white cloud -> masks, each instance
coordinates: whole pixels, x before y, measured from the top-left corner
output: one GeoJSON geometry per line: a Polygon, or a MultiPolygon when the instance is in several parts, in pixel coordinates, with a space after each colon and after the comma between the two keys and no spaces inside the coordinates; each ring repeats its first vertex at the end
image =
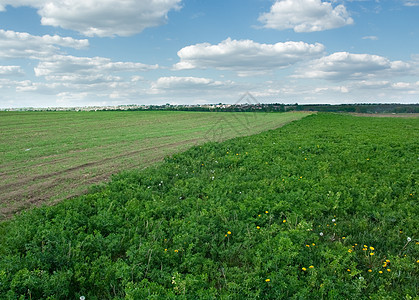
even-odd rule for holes
{"type": "Polygon", "coordinates": [[[34,70],[36,76],[45,76],[47,80],[71,82],[89,83],[106,82],[119,81],[122,79],[112,74],[124,72],[142,72],[157,69],[159,65],[148,65],[140,63],[128,62],[112,62],[109,58],[97,57],[80,57],[59,55],[55,55],[48,60],[42,60],[34,70]]]}
{"type": "Polygon", "coordinates": [[[199,77],[181,77],[172,76],[168,77],[161,77],[156,81],[151,84],[150,93],[153,94],[161,93],[167,91],[171,92],[176,91],[181,91],[186,93],[191,92],[210,90],[222,89],[230,87],[235,84],[231,81],[216,81],[212,79],[199,77]]]}
{"type": "Polygon", "coordinates": [[[70,1],[66,0],[0,0],[0,9],[4,10],[6,5],[11,5],[15,7],[22,6],[29,6],[37,8],[43,25],[48,25],[77,31],[87,36],[130,36],[141,32],[146,28],[162,25],[166,22],[169,11],[180,9],[181,0],[126,0],[122,1],[108,0],[74,0],[70,1]]]}
{"type": "Polygon", "coordinates": [[[3,76],[8,76],[6,77],[13,76],[21,76],[25,74],[20,66],[1,66],[0,64],[0,77],[3,76]]]}
{"type": "Polygon", "coordinates": [[[330,29],[337,28],[355,23],[349,15],[344,5],[340,4],[335,7],[334,8],[330,2],[323,2],[320,0],[278,0],[272,6],[270,12],[261,14],[258,20],[265,25],[263,27],[280,30],[292,29],[296,32],[309,32],[322,31],[330,29]]]}
{"type": "Polygon", "coordinates": [[[221,70],[231,70],[236,71],[243,75],[257,75],[262,72],[271,71],[275,69],[282,68],[292,65],[300,61],[317,57],[322,54],[324,50],[324,46],[318,43],[314,44],[309,44],[302,42],[288,42],[272,44],[262,44],[249,40],[233,40],[229,38],[216,45],[206,43],[191,45],[183,48],[177,53],[180,59],[179,63],[175,64],[174,68],[178,70],[187,69],[200,69],[213,68],[221,70]]]}
{"type": "Polygon", "coordinates": [[[0,29],[0,57],[5,58],[32,58],[39,59],[45,57],[49,57],[59,51],[60,47],[67,47],[77,49],[85,48],[89,46],[89,42],[85,39],[79,40],[69,37],[51,36],[52,35],[37,36],[27,33],[11,31],[7,31],[0,29]]]}
{"type": "Polygon", "coordinates": [[[404,0],[403,3],[404,1],[404,5],[409,7],[414,6],[419,6],[419,0],[404,0]]]}
{"type": "Polygon", "coordinates": [[[363,37],[362,38],[362,39],[377,40],[378,40],[378,37],[376,36],[365,36],[363,37]]]}
{"type": "Polygon", "coordinates": [[[354,54],[346,52],[337,52],[325,57],[318,59],[312,61],[302,68],[298,69],[293,77],[298,78],[314,78],[334,80],[364,79],[379,76],[402,74],[409,71],[411,67],[409,63],[398,61],[392,61],[382,56],[366,54],[354,54]]]}

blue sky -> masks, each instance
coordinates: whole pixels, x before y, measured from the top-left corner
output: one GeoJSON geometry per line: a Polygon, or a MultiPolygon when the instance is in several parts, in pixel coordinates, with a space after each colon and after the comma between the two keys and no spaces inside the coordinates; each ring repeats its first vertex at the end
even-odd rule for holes
{"type": "Polygon", "coordinates": [[[0,0],[0,108],[17,107],[42,107],[135,104],[176,104],[235,103],[244,93],[249,92],[260,102],[301,103],[419,103],[419,0],[353,0],[349,1],[295,0],[120,0],[0,0]]]}

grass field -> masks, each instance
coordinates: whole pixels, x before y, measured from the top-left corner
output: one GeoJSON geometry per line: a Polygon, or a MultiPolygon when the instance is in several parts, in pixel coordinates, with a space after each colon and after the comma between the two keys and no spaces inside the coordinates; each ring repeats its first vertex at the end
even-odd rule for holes
{"type": "Polygon", "coordinates": [[[113,173],[132,168],[143,168],[162,160],[165,156],[211,140],[225,140],[233,137],[252,134],[281,126],[288,122],[302,118],[308,114],[300,113],[271,114],[235,113],[165,112],[0,112],[0,220],[22,209],[45,203],[54,203],[62,199],[81,194],[91,185],[106,181],[113,173]]]}
{"type": "Polygon", "coordinates": [[[354,117],[331,114],[317,114],[261,134],[193,147],[186,152],[172,155],[156,167],[120,173],[109,183],[93,190],[89,194],[19,215],[13,220],[0,223],[0,299],[77,299],[81,296],[94,299],[419,299],[419,252],[418,157],[419,119],[354,117]]]}

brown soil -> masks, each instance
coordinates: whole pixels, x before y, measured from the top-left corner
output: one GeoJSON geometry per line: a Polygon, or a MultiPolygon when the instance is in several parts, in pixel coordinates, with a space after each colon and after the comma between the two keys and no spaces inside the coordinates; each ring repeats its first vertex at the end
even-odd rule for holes
{"type": "MultiPolygon", "coordinates": [[[[64,199],[54,199],[59,194],[64,194],[65,199],[83,194],[87,191],[89,186],[103,182],[110,178],[111,175],[123,169],[129,169],[141,166],[146,167],[154,163],[163,159],[165,155],[160,149],[167,149],[171,152],[175,152],[179,146],[193,145],[203,139],[196,138],[173,143],[168,143],[124,153],[94,161],[85,163],[58,171],[40,175],[23,177],[16,181],[5,184],[0,184],[0,220],[8,219],[13,215],[24,209],[40,206],[44,204],[51,205],[56,203],[64,199]],[[149,153],[143,159],[139,159],[134,165],[128,165],[121,162],[121,158],[128,158],[142,153],[149,153]],[[92,178],[88,171],[95,167],[101,171],[95,171],[95,176],[92,178]]],[[[64,159],[62,158],[47,163],[47,164],[60,163],[64,159]]],[[[3,172],[2,177],[8,177],[3,172]]]]}

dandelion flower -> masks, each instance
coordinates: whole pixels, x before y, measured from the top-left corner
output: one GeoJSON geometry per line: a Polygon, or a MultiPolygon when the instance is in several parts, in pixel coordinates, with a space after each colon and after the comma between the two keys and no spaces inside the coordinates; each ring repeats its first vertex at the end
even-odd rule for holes
{"type": "Polygon", "coordinates": [[[348,252],[351,253],[354,251],[352,249],[348,249],[348,252]]]}
{"type": "Polygon", "coordinates": [[[266,211],[264,212],[267,214],[270,212],[266,211]]]}
{"type": "Polygon", "coordinates": [[[391,261],[387,259],[386,262],[389,263],[391,261]]]}
{"type": "Polygon", "coordinates": [[[288,221],[284,220],[283,219],[283,223],[286,223],[288,221]]]}
{"type": "Polygon", "coordinates": [[[351,272],[351,269],[348,268],[347,271],[350,272],[351,272]]]}
{"type": "Polygon", "coordinates": [[[175,248],[174,252],[177,253],[180,251],[176,249],[175,248]]]}
{"type": "Polygon", "coordinates": [[[270,282],[270,279],[269,278],[264,281],[266,282],[270,282]]]}
{"type": "Polygon", "coordinates": [[[345,235],[343,238],[342,236],[342,239],[346,239],[345,235]]]}
{"type": "Polygon", "coordinates": [[[411,242],[412,239],[409,237],[407,237],[407,241],[410,242],[411,242]]]}
{"type": "Polygon", "coordinates": [[[315,243],[312,243],[312,246],[315,246],[315,243]]]}
{"type": "Polygon", "coordinates": [[[260,229],[260,226],[255,227],[258,229],[260,229]]]}
{"type": "Polygon", "coordinates": [[[380,274],[384,273],[382,272],[384,271],[379,271],[380,274]]]}
{"type": "Polygon", "coordinates": [[[335,221],[336,223],[336,219],[332,219],[333,224],[335,221]]]}
{"type": "Polygon", "coordinates": [[[323,232],[320,232],[319,235],[322,236],[324,235],[323,232]]]}
{"type": "Polygon", "coordinates": [[[312,265],[308,267],[311,269],[313,269],[315,267],[312,265]]]}
{"type": "Polygon", "coordinates": [[[304,271],[308,270],[304,267],[302,267],[302,270],[304,271]]]}
{"type": "Polygon", "coordinates": [[[371,273],[373,271],[370,269],[367,271],[371,273]]]}
{"type": "Polygon", "coordinates": [[[226,233],[229,235],[231,235],[231,232],[229,231],[226,233]]]}
{"type": "Polygon", "coordinates": [[[387,269],[388,272],[391,272],[391,269],[387,269]]]}
{"type": "Polygon", "coordinates": [[[306,247],[310,248],[309,247],[311,246],[307,244],[306,247]]]}
{"type": "Polygon", "coordinates": [[[164,249],[164,251],[167,251],[167,249],[164,249]]]}
{"type": "Polygon", "coordinates": [[[374,252],[372,252],[371,251],[370,256],[373,256],[374,254],[374,252]]]}
{"type": "Polygon", "coordinates": [[[369,246],[370,250],[375,250],[375,248],[371,246],[370,247],[369,246]]]}

